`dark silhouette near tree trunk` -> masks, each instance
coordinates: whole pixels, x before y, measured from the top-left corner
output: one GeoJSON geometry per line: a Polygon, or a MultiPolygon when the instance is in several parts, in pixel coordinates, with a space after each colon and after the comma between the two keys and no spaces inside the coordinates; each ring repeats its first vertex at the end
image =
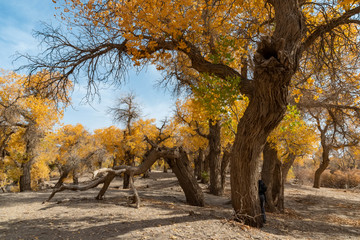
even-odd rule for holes
{"type": "MultiPolygon", "coordinates": [[[[248,74],[252,79],[243,78],[238,69],[232,67],[220,56],[220,60],[213,60],[209,55],[214,52],[217,57],[217,50],[213,43],[227,34],[235,34],[235,28],[226,33],[209,28],[210,31],[195,32],[201,38],[212,39],[216,41],[198,41],[187,28],[179,29],[180,34],[155,31],[144,26],[137,26],[137,17],[128,25],[135,26],[136,33],[122,25],[117,26],[119,31],[106,31],[106,29],[112,29],[119,15],[110,9],[109,13],[103,12],[110,21],[102,21],[97,28],[93,26],[93,20],[88,18],[88,11],[93,11],[77,5],[81,9],[75,8],[75,15],[87,24],[76,25],[83,28],[79,35],[71,34],[71,41],[58,29],[47,26],[44,31],[36,33],[46,45],[45,52],[38,57],[25,56],[31,63],[23,68],[29,68],[29,76],[40,70],[48,70],[54,77],[40,82],[48,86],[45,90],[58,98],[66,94],[65,87],[73,76],[76,81],[83,68],[87,74],[89,86],[94,86],[97,79],[106,81],[110,77],[120,79],[132,58],[141,63],[165,53],[175,56],[182,55],[184,60],[188,65],[184,68],[192,71],[179,69],[177,63],[164,66],[164,60],[154,61],[169,70],[169,79],[178,78],[180,85],[192,87],[204,76],[223,79],[228,82],[239,80],[236,86],[238,93],[246,95],[249,99],[249,103],[238,125],[235,139],[231,154],[231,192],[232,204],[239,221],[251,226],[262,227],[262,222],[257,187],[259,160],[268,136],[283,118],[288,101],[288,91],[292,77],[297,73],[302,54],[329,36],[346,36],[345,31],[341,32],[339,27],[359,24],[359,20],[351,18],[359,14],[360,8],[356,3],[347,10],[339,6],[334,8],[325,6],[326,2],[319,1],[315,5],[315,12],[319,12],[323,18],[316,22],[307,19],[304,8],[306,1],[292,0],[266,0],[264,6],[268,11],[267,20],[254,18],[258,24],[254,25],[256,33],[250,41],[258,41],[256,52],[251,51],[253,67],[245,70],[253,72],[248,74]],[[195,82],[188,73],[193,71],[197,77],[195,82]],[[133,47],[129,46],[138,43],[143,45],[133,47]],[[262,33],[259,28],[264,28],[266,33],[262,33]],[[109,66],[108,71],[103,71],[104,67],[109,66]],[[99,35],[103,41],[97,41],[99,35]],[[107,63],[110,57],[112,64],[107,63]]],[[[212,20],[208,10],[217,7],[209,5],[201,11],[201,15],[207,16],[212,20]]],[[[96,11],[110,7],[98,1],[96,11]]],[[[242,8],[236,2],[224,11],[229,11],[235,7],[242,8]]],[[[230,15],[229,22],[242,21],[230,15]]],[[[315,70],[303,65],[305,73],[315,70]]],[[[331,51],[333,58],[337,58],[336,51],[331,51]]],[[[244,37],[239,30],[239,38],[244,37]]],[[[348,41],[347,37],[340,40],[348,41]]],[[[241,55],[239,61],[245,58],[241,55]]],[[[139,10],[141,16],[145,15],[139,10]]]]}

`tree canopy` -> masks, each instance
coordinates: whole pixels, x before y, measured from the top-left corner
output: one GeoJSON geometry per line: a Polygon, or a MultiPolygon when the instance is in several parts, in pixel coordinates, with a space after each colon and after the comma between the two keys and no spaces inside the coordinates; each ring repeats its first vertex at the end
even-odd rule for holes
{"type": "MultiPolygon", "coordinates": [[[[309,78],[313,73],[322,74],[340,63],[345,64],[344,50],[351,51],[352,56],[359,56],[358,48],[360,1],[337,0],[327,1],[282,0],[234,1],[203,0],[189,1],[177,1],[169,0],[159,1],[139,0],[129,1],[95,0],[86,1],[76,0],[64,0],[61,15],[62,19],[68,24],[66,30],[46,25],[36,34],[46,47],[43,53],[37,57],[25,56],[31,62],[27,66],[30,76],[40,70],[46,69],[51,77],[39,82],[54,92],[55,99],[66,94],[64,87],[72,79],[76,82],[84,71],[88,79],[89,92],[96,91],[98,81],[121,80],[129,64],[141,67],[147,64],[154,64],[166,73],[165,80],[176,80],[177,87],[185,86],[200,91],[211,92],[212,96],[224,103],[232,96],[235,100],[240,93],[248,97],[249,103],[238,125],[231,158],[232,203],[239,220],[254,226],[261,226],[256,185],[258,177],[259,156],[271,131],[279,124],[287,109],[289,88],[298,74],[305,74],[304,80],[312,82],[309,78]]],[[[315,86],[320,86],[328,78],[317,78],[315,86]]],[[[358,71],[356,64],[351,72],[358,71]]]]}

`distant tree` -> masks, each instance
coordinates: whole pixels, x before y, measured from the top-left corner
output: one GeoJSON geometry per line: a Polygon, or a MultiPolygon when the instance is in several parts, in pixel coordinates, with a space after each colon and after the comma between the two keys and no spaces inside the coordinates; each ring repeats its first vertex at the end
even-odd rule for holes
{"type": "MultiPolygon", "coordinates": [[[[130,165],[134,164],[134,153],[129,145],[130,145],[130,139],[133,133],[133,123],[140,118],[141,114],[141,110],[139,105],[135,100],[135,96],[132,92],[122,97],[117,99],[117,102],[115,106],[110,108],[109,110],[112,114],[115,122],[123,123],[126,127],[124,131],[122,144],[121,145],[124,149],[124,155],[126,165],[130,165]]],[[[124,177],[123,188],[125,189],[129,188],[129,177],[125,172],[124,177]]]]}
{"type": "Polygon", "coordinates": [[[9,168],[14,170],[18,174],[13,174],[13,180],[19,182],[20,191],[25,191],[32,190],[31,183],[31,170],[37,156],[37,147],[40,141],[45,135],[59,120],[62,115],[62,110],[56,106],[54,101],[39,95],[37,89],[34,87],[40,79],[49,77],[47,71],[31,76],[33,85],[26,85],[26,76],[22,76],[12,72],[2,72],[0,79],[0,125],[3,129],[2,156],[7,155],[9,168]]]}
{"type": "Polygon", "coordinates": [[[105,81],[121,78],[130,62],[137,66],[142,66],[151,63],[166,71],[169,80],[176,79],[179,85],[192,87],[201,82],[216,81],[218,91],[224,95],[229,84],[236,91],[236,95],[243,94],[249,98],[249,103],[237,127],[236,136],[231,154],[231,178],[232,204],[239,220],[249,225],[260,227],[262,223],[256,182],[259,178],[258,168],[260,164],[259,157],[270,133],[279,123],[284,116],[288,102],[288,91],[293,78],[299,69],[317,69],[303,60],[308,55],[315,55],[321,57],[323,50],[333,49],[331,59],[343,59],[341,54],[346,46],[355,55],[359,55],[357,46],[359,31],[357,27],[360,23],[359,16],[360,10],[359,1],[326,1],[318,0],[309,2],[301,0],[233,1],[175,1],[166,0],[157,2],[146,0],[127,1],[97,0],[85,2],[76,0],[65,1],[63,17],[69,23],[68,28],[77,28],[68,35],[59,29],[48,26],[36,34],[46,46],[44,53],[38,57],[27,57],[31,62],[27,67],[31,74],[45,68],[50,72],[59,74],[41,84],[57,83],[52,92],[62,94],[61,88],[72,77],[77,78],[82,69],[87,73],[89,88],[96,86],[96,80],[105,81]],[[244,60],[248,60],[247,75],[241,74],[244,60]]]}
{"type": "Polygon", "coordinates": [[[267,200],[266,204],[269,211],[278,211],[282,212],[285,210],[284,205],[284,185],[286,181],[288,173],[294,162],[302,156],[313,153],[318,144],[317,135],[315,129],[308,125],[298,109],[294,106],[288,106],[287,113],[276,129],[269,136],[263,152],[263,166],[261,175],[263,180],[268,187],[268,191],[266,193],[267,200]]]}

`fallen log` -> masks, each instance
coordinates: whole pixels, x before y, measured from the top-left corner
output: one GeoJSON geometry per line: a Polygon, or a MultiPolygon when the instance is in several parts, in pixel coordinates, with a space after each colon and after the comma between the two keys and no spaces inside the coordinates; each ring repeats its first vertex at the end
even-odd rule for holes
{"type": "Polygon", "coordinates": [[[199,186],[194,175],[189,162],[186,151],[181,148],[173,148],[161,147],[147,139],[147,141],[151,144],[152,148],[145,153],[144,160],[139,166],[128,166],[124,165],[111,168],[104,168],[94,171],[93,175],[94,179],[90,182],[84,185],[68,185],[59,180],[48,199],[43,203],[50,201],[56,193],[66,190],[79,191],[84,191],[96,187],[100,184],[104,184],[96,197],[99,200],[103,199],[104,195],[113,179],[124,172],[130,176],[130,185],[134,195],[134,202],[137,208],[140,206],[140,198],[135,186],[133,178],[135,176],[145,172],[159,159],[163,158],[174,168],[174,172],[185,194],[186,200],[188,204],[196,206],[204,206],[204,197],[200,187],[199,186]],[[100,176],[105,173],[107,174],[104,176],[100,176]]]}

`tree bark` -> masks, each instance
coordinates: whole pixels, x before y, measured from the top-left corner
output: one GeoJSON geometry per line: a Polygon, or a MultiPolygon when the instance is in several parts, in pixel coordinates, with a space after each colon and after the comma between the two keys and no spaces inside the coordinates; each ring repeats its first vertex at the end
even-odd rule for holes
{"type": "Polygon", "coordinates": [[[210,168],[210,184],[209,189],[211,194],[217,195],[217,196],[222,194],[221,179],[221,157],[220,159],[221,151],[221,126],[220,121],[214,121],[210,119],[209,122],[209,132],[208,136],[209,144],[209,154],[208,156],[210,168]]]}
{"type": "Polygon", "coordinates": [[[315,172],[314,179],[314,183],[313,187],[316,188],[320,188],[321,184],[321,175],[325,170],[328,166],[330,161],[329,157],[330,147],[323,145],[322,162],[321,162],[319,167],[315,172]]]}
{"type": "Polygon", "coordinates": [[[194,206],[204,206],[204,197],[201,189],[198,184],[194,175],[193,176],[193,171],[190,166],[190,162],[188,158],[187,153],[181,148],[179,148],[179,156],[175,157],[167,157],[165,158],[168,163],[172,169],[178,179],[179,183],[185,194],[186,200],[187,203],[194,206]]]}
{"type": "MultiPolygon", "coordinates": [[[[258,194],[257,183],[259,177],[259,156],[271,131],[275,128],[282,119],[286,110],[287,100],[287,85],[290,80],[290,76],[285,73],[281,74],[271,74],[277,69],[259,69],[259,66],[255,72],[255,81],[260,81],[257,85],[256,89],[258,89],[250,100],[249,104],[245,112],[238,125],[238,129],[231,156],[231,177],[232,201],[234,209],[241,221],[248,225],[258,227],[262,227],[262,221],[258,194]],[[281,81],[285,85],[279,86],[281,81]]],[[[272,57],[271,61],[277,61],[272,57]]]]}
{"type": "MultiPolygon", "coordinates": [[[[66,190],[71,190],[75,191],[78,190],[83,191],[97,186],[102,183],[104,184],[97,196],[96,199],[102,200],[112,180],[117,176],[125,172],[130,176],[138,175],[143,173],[151,167],[158,159],[163,158],[169,163],[178,179],[181,186],[185,194],[187,202],[192,205],[199,206],[204,206],[204,199],[202,191],[197,182],[192,169],[186,153],[182,148],[175,148],[159,147],[150,141],[153,147],[144,155],[144,160],[140,166],[129,166],[125,165],[121,166],[117,166],[111,169],[101,169],[94,172],[94,178],[100,173],[106,172],[106,176],[102,177],[82,186],[78,185],[64,185],[61,177],[47,201],[48,201],[58,192],[66,190]]],[[[137,207],[139,207],[140,201],[138,194],[132,179],[130,179],[130,184],[134,192],[137,207]]],[[[64,172],[62,176],[66,177],[69,171],[64,172]]]]}
{"type": "Polygon", "coordinates": [[[265,183],[268,187],[266,194],[266,198],[267,202],[266,205],[267,211],[272,212],[284,212],[284,185],[286,181],[286,176],[293,163],[295,159],[295,155],[289,153],[289,155],[285,161],[285,166],[279,159],[276,150],[267,142],[265,145],[263,153],[264,161],[262,172],[262,178],[265,183]]]}
{"type": "Polygon", "coordinates": [[[33,161],[29,160],[22,164],[21,163],[21,167],[22,173],[20,177],[19,184],[20,192],[29,191],[31,191],[32,190],[31,185],[31,172],[32,162],[33,161]]]}
{"type": "Polygon", "coordinates": [[[263,223],[262,221],[257,186],[257,181],[259,178],[259,157],[270,133],[279,123],[283,119],[287,104],[288,88],[292,77],[297,69],[300,56],[300,42],[305,32],[303,19],[299,5],[297,0],[279,1],[281,0],[272,0],[267,2],[274,7],[275,14],[274,19],[275,28],[272,37],[263,37],[259,43],[257,50],[254,56],[254,65],[253,90],[249,95],[249,102],[248,106],[239,122],[236,136],[231,156],[231,173],[232,203],[239,220],[250,226],[261,227],[263,223]]]}
{"type": "Polygon", "coordinates": [[[273,199],[273,179],[276,161],[277,157],[277,153],[276,149],[273,148],[269,142],[266,142],[263,152],[263,165],[261,175],[261,179],[263,180],[267,187],[266,196],[266,210],[270,212],[277,212],[273,199]]]}

